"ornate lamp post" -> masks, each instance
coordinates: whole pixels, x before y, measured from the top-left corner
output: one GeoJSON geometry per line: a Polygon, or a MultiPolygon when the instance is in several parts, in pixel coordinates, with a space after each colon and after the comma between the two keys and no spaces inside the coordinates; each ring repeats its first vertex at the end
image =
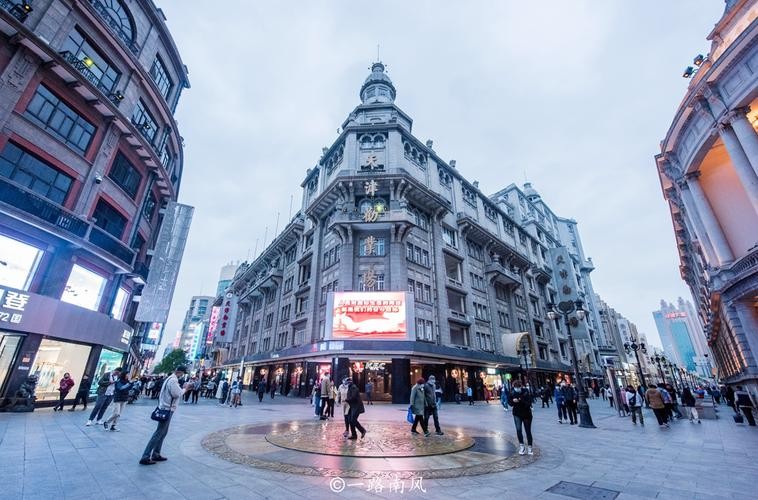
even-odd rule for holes
{"type": "Polygon", "coordinates": [[[667,361],[667,366],[671,374],[671,378],[672,378],[675,390],[678,392],[680,391],[679,384],[678,385],[676,374],[678,370],[676,364],[669,361],[667,361]]]}
{"type": "Polygon", "coordinates": [[[595,428],[592,419],[589,406],[586,400],[586,393],[581,379],[579,373],[578,361],[574,339],[571,330],[571,320],[575,320],[575,324],[584,319],[586,314],[582,307],[584,303],[580,300],[574,301],[563,301],[557,304],[550,303],[546,306],[548,310],[547,315],[550,320],[555,321],[559,316],[563,317],[567,331],[570,347],[573,368],[575,381],[578,381],[577,387],[578,393],[578,402],[577,406],[580,422],[578,427],[591,428],[595,428]],[[576,318],[570,318],[575,312],[576,318]]]}
{"type": "Polygon", "coordinates": [[[654,354],[656,355],[650,357],[651,364],[652,363],[653,363],[657,365],[658,370],[660,379],[661,379],[662,383],[666,382],[662,367],[662,362],[666,361],[666,357],[662,357],[657,354],[654,354]]]}
{"type": "Polygon", "coordinates": [[[630,342],[624,344],[624,347],[628,354],[629,353],[634,352],[639,371],[641,383],[644,388],[647,388],[647,386],[641,364],[639,354],[640,350],[643,354],[647,354],[647,350],[645,344],[641,342],[637,344],[637,338],[632,337],[630,342]]]}
{"type": "MultiPolygon", "coordinates": [[[[525,381],[530,383],[529,374],[529,362],[528,360],[531,355],[531,351],[526,344],[522,344],[522,346],[519,352],[522,356],[524,361],[525,381]]],[[[532,392],[535,388],[530,385],[532,392]]]]}

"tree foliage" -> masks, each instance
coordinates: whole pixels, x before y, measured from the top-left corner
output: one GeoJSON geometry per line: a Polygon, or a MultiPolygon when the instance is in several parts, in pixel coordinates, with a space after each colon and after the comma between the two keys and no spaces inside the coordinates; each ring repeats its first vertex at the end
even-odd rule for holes
{"type": "Polygon", "coordinates": [[[186,366],[188,362],[186,354],[182,349],[177,348],[168,353],[153,369],[153,373],[159,374],[164,373],[171,373],[179,366],[184,365],[186,366]]]}

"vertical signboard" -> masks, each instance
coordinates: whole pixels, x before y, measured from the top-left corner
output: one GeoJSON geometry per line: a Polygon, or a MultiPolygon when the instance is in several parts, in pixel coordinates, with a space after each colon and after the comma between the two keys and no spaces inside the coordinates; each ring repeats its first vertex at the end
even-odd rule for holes
{"type": "Polygon", "coordinates": [[[163,221],[155,247],[147,283],[144,287],[135,318],[136,321],[151,323],[155,322],[166,323],[181,262],[187,239],[194,210],[193,207],[173,202],[169,202],[166,208],[163,221]]]}
{"type": "MultiPolygon", "coordinates": [[[[557,291],[557,304],[567,301],[574,302],[581,299],[579,292],[579,285],[576,276],[576,272],[574,268],[574,263],[568,251],[565,247],[556,247],[550,249],[550,254],[553,264],[553,268],[555,272],[553,277],[557,291]]],[[[589,339],[589,333],[584,322],[577,319],[575,315],[571,316],[571,329],[575,340],[589,339]]]]}
{"type": "Polygon", "coordinates": [[[234,333],[236,326],[237,302],[237,297],[231,293],[227,293],[224,297],[218,319],[216,329],[216,341],[221,342],[232,342],[234,337],[234,333]]]}

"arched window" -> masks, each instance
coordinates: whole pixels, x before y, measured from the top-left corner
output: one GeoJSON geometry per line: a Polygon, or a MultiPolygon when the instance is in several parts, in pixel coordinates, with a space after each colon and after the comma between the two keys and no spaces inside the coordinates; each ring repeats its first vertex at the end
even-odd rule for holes
{"type": "Polygon", "coordinates": [[[134,41],[134,28],[131,16],[120,0],[99,0],[109,19],[112,27],[122,32],[129,41],[134,41]]]}

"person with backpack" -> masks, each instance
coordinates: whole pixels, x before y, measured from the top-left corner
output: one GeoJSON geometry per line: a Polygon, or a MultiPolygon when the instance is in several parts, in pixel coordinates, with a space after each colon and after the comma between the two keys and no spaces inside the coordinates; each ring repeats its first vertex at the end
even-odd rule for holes
{"type": "Polygon", "coordinates": [[[129,380],[127,372],[122,372],[118,381],[115,383],[113,401],[114,403],[112,413],[103,423],[105,430],[118,431],[116,424],[123,411],[124,407],[127,403],[129,398],[129,393],[132,388],[132,384],[129,380]]]}
{"type": "Polygon", "coordinates": [[[640,425],[644,425],[644,420],[642,410],[642,398],[634,388],[632,385],[628,385],[625,390],[625,394],[629,412],[631,415],[633,424],[636,425],[636,417],[639,416],[640,425]]]}

